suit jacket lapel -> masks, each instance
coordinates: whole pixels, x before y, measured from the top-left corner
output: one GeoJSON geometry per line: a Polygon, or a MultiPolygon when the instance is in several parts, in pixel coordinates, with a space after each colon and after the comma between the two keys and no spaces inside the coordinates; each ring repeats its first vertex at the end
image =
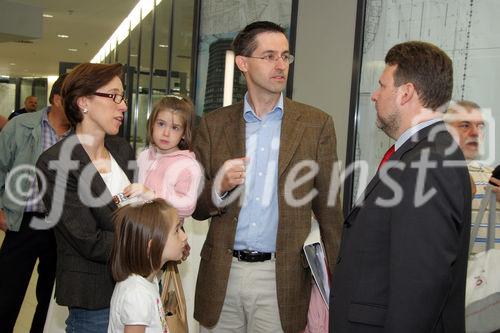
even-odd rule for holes
{"type": "MultiPolygon", "coordinates": [[[[359,198],[360,198],[356,204],[356,206],[359,206],[373,190],[380,181],[380,179],[379,172],[377,171],[367,186],[363,193],[359,198]]],[[[402,155],[413,147],[415,143],[412,144],[412,145],[408,147],[403,147],[407,145],[404,145],[401,147],[396,151],[394,153],[389,159],[388,161],[396,161],[400,160],[402,155]]]]}
{"type": "MultiPolygon", "coordinates": [[[[411,137],[398,149],[395,152],[388,161],[399,161],[405,153],[413,149],[417,143],[428,137],[430,132],[437,126],[443,126],[443,122],[438,122],[421,130],[416,133],[411,137]]],[[[362,206],[362,204],[380,181],[379,172],[376,173],[368,185],[363,193],[356,202],[355,206],[351,209],[349,213],[345,219],[347,220],[351,214],[362,206]]]]}
{"type": "Polygon", "coordinates": [[[105,146],[109,151],[117,163],[124,172],[125,174],[129,179],[129,181],[133,182],[134,181],[133,177],[135,175],[133,174],[134,170],[131,169],[128,164],[129,164],[128,156],[125,155],[120,153],[120,148],[116,143],[116,142],[109,140],[108,141],[106,136],[105,142],[105,146]]]}
{"type": "Polygon", "coordinates": [[[246,153],[245,142],[246,141],[245,134],[245,123],[243,117],[243,103],[241,102],[233,105],[233,112],[231,112],[228,121],[224,125],[224,130],[226,139],[229,149],[232,158],[244,157],[246,153]]]}
{"type": "Polygon", "coordinates": [[[298,110],[293,102],[286,97],[284,100],[284,110],[281,128],[280,147],[279,155],[278,174],[281,177],[289,164],[301,140],[304,130],[304,124],[299,121],[301,115],[299,110],[298,110]]]}
{"type": "Polygon", "coordinates": [[[99,174],[82,145],[79,144],[75,146],[73,155],[74,155],[73,159],[77,159],[80,160],[80,166],[78,171],[79,177],[79,182],[84,182],[84,186],[88,186],[90,183],[90,191],[94,198],[89,198],[95,200],[98,197],[102,204],[101,206],[108,206],[111,210],[115,210],[117,206],[113,201],[111,194],[108,189],[102,178],[99,174]],[[91,168],[93,172],[84,172],[87,168],[91,168]]]}
{"type": "MultiPolygon", "coordinates": [[[[299,121],[301,114],[293,102],[286,97],[284,100],[284,109],[281,130],[280,146],[278,168],[279,177],[283,174],[290,162],[292,157],[300,142],[304,129],[304,124],[299,121]]],[[[245,156],[246,152],[245,141],[245,123],[243,117],[243,103],[241,102],[234,105],[234,109],[228,120],[224,125],[224,130],[228,146],[232,157],[235,158],[245,156]]]]}

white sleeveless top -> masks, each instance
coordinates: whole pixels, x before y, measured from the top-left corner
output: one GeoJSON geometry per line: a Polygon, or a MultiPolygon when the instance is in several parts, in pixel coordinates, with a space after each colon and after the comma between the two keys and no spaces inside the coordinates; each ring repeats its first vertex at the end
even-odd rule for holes
{"type": "Polygon", "coordinates": [[[124,188],[131,184],[128,178],[111,154],[110,153],[111,165],[111,172],[105,173],[100,173],[101,176],[107,188],[111,194],[113,196],[123,192],[124,188]]]}

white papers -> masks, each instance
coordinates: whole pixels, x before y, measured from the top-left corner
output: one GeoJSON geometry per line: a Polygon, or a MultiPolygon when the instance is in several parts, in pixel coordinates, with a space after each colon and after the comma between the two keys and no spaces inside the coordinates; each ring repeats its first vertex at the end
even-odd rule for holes
{"type": "Polygon", "coordinates": [[[306,240],[303,247],[305,255],[311,270],[315,282],[327,307],[329,306],[330,283],[328,274],[327,263],[327,259],[325,255],[324,248],[321,239],[319,226],[316,220],[313,217],[311,224],[311,231],[306,240]]]}

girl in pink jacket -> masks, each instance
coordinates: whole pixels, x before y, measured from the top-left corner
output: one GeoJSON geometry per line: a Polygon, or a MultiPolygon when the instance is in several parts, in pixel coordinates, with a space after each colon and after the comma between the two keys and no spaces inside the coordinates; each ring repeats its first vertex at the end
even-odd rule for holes
{"type": "Polygon", "coordinates": [[[154,192],[156,197],[162,198],[177,209],[181,221],[192,214],[195,208],[202,177],[201,168],[195,157],[195,155],[191,150],[193,125],[195,116],[193,103],[187,98],[175,95],[169,95],[162,98],[154,107],[148,122],[147,134],[150,146],[140,154],[137,160],[139,168],[139,182],[154,192]]]}

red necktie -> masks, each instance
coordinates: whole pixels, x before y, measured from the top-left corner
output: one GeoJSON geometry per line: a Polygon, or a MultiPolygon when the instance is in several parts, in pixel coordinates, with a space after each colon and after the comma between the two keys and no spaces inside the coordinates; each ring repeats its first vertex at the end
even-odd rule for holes
{"type": "Polygon", "coordinates": [[[395,147],[393,144],[386,152],[384,155],[384,156],[379,165],[378,170],[380,170],[380,169],[385,162],[387,162],[395,151],[395,147]]]}

